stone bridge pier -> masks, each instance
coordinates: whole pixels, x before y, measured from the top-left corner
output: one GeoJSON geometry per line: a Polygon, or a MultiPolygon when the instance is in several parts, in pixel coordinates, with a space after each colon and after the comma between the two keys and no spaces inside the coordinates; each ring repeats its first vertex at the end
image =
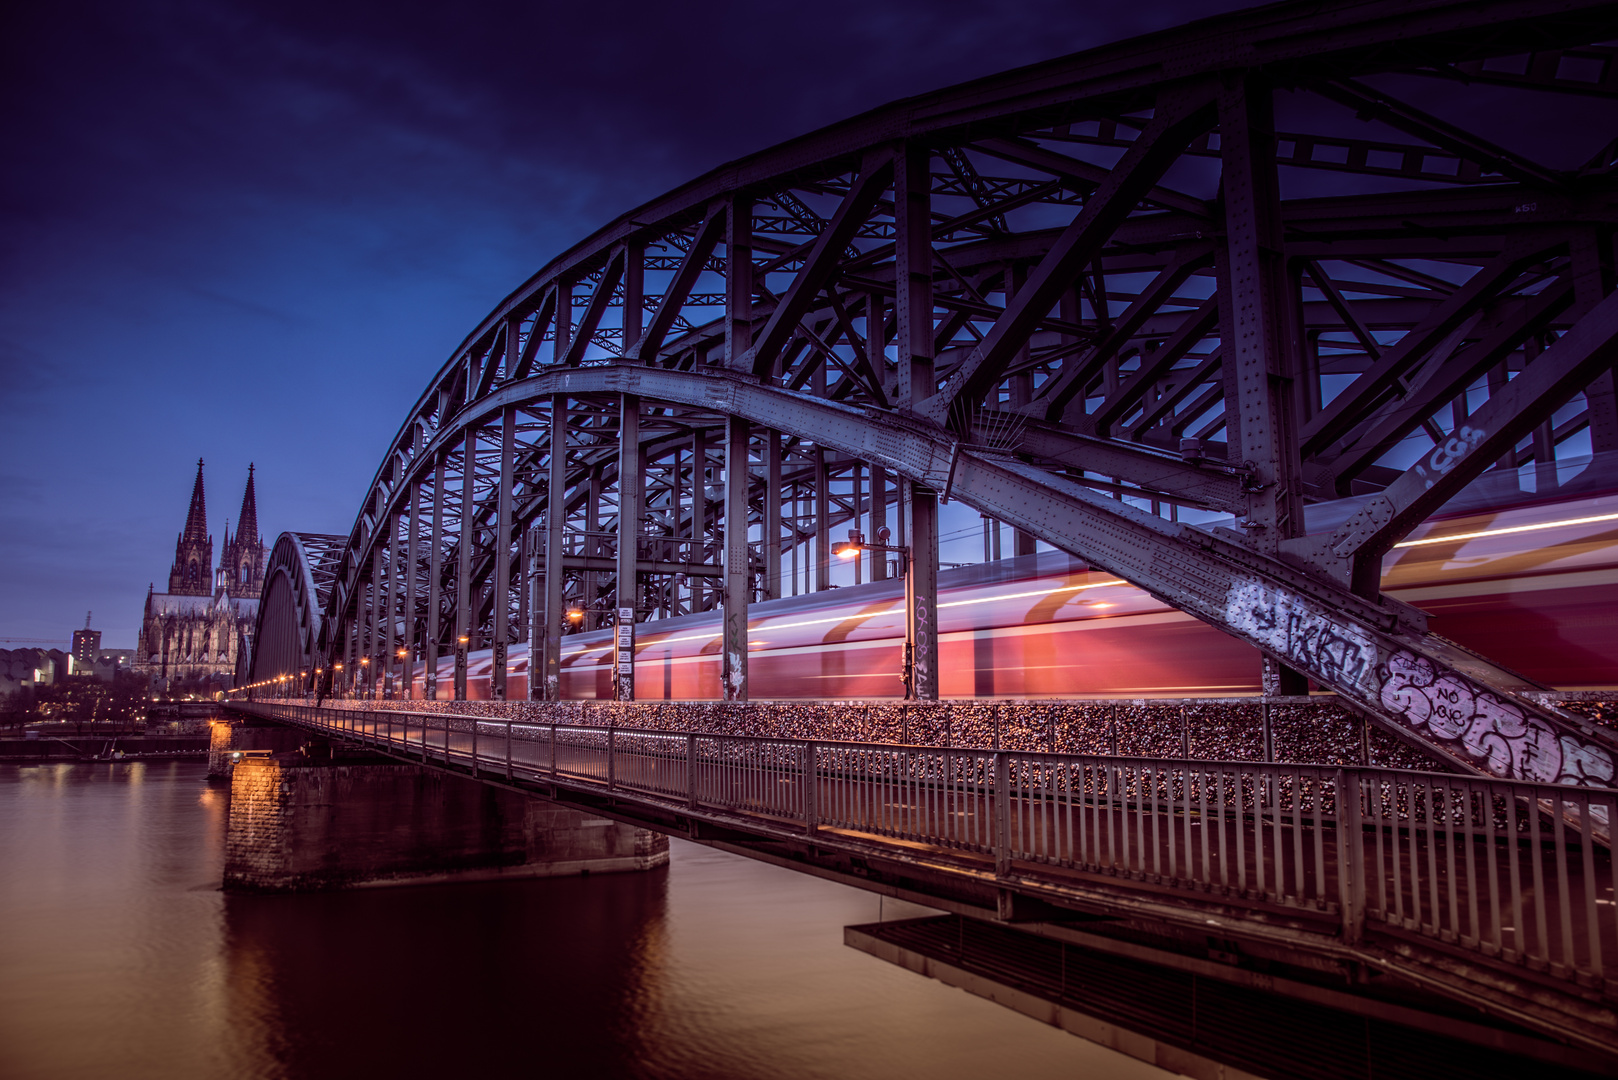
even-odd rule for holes
{"type": "Polygon", "coordinates": [[[343,748],[295,729],[269,724],[220,724],[216,725],[209,774],[229,781],[230,797],[223,882],[226,890],[264,892],[314,891],[371,886],[648,870],[668,863],[668,837],[528,795],[367,752],[343,748]]]}

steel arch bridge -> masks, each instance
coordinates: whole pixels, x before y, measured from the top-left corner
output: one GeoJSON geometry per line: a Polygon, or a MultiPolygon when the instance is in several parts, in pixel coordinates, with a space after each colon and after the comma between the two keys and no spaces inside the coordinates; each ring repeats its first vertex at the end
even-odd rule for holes
{"type": "MultiPolygon", "coordinates": [[[[505,696],[507,646],[531,642],[530,696],[556,697],[565,610],[633,610],[635,620],[722,608],[724,695],[746,699],[748,604],[780,595],[789,554],[815,560],[823,586],[835,528],[855,520],[894,525],[904,550],[911,694],[937,697],[937,505],[952,498],[1017,528],[1019,552],[1042,539],[1261,649],[1268,687],[1288,691],[1308,677],[1456,764],[1498,776],[1572,783],[1610,783],[1617,746],[1606,733],[1536,702],[1531,682],[1428,631],[1424,614],[1379,592],[1381,558],[1405,534],[1483,472],[1550,465],[1573,446],[1618,451],[1618,298],[1612,297],[1618,131],[1601,131],[1581,160],[1549,161],[1514,149],[1546,108],[1610,119],[1618,88],[1618,6],[1565,0],[1340,2],[1268,5],[897,102],[721,167],[616,219],[557,257],[493,308],[432,378],[388,447],[334,567],[334,582],[300,671],[392,678],[404,656],[423,659],[430,683],[440,655],[492,648],[494,695],[505,696]],[[1305,504],[1362,495],[1361,509],[1328,535],[1305,533],[1305,504]],[[1183,518],[1230,514],[1236,528],[1198,528],[1183,518]]],[[[259,648],[251,677],[270,678],[292,655],[259,648]]]]}

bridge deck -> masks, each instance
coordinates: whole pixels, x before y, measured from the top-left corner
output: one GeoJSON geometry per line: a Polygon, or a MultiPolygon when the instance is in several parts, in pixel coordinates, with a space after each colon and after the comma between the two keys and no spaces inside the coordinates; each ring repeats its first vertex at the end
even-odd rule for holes
{"type": "Polygon", "coordinates": [[[1329,941],[1339,955],[1407,953],[1414,944],[1454,970],[1488,968],[1529,988],[1527,997],[1550,990],[1572,1004],[1587,1045],[1611,1042],[1618,921],[1607,829],[1618,806],[1618,792],[1377,769],[1199,762],[848,743],[518,723],[454,716],[281,705],[253,707],[260,714],[342,735],[400,754],[498,779],[552,784],[747,825],[763,835],[871,849],[993,883],[1010,893],[1081,911],[1117,911],[1120,900],[1201,928],[1212,937],[1267,932],[1277,939],[1329,941]]]}

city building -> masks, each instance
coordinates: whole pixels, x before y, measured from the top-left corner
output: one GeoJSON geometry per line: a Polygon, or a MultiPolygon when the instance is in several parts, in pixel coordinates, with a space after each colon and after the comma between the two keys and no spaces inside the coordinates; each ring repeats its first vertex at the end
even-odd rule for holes
{"type": "Polygon", "coordinates": [[[56,649],[21,648],[17,649],[0,649],[0,697],[28,687],[48,685],[69,674],[72,663],[71,655],[56,649]]]}
{"type": "Polygon", "coordinates": [[[87,673],[94,665],[100,649],[102,632],[91,628],[91,612],[87,612],[85,628],[73,632],[71,653],[77,673],[87,673]]]}
{"type": "Polygon", "coordinates": [[[112,681],[118,673],[133,670],[137,651],[132,648],[114,648],[101,646],[102,632],[91,627],[91,613],[87,612],[85,628],[72,632],[72,675],[93,677],[105,681],[112,681]]]}
{"type": "Polygon", "coordinates": [[[185,524],[178,537],[166,593],[148,587],[134,669],[148,678],[154,689],[163,690],[184,686],[207,690],[228,688],[232,683],[239,653],[253,633],[268,551],[258,530],[253,468],[251,464],[233,537],[227,520],[217,566],[213,563],[214,541],[208,530],[202,462],[200,458],[185,524]]]}

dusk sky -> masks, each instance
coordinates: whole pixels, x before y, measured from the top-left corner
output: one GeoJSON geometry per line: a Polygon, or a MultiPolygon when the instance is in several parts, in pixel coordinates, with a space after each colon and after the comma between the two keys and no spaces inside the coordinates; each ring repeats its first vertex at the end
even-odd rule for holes
{"type": "Polygon", "coordinates": [[[24,0],[0,22],[6,165],[0,173],[0,298],[0,638],[65,640],[90,608],[108,647],[133,647],[147,583],[164,588],[199,456],[206,459],[209,518],[217,547],[239,504],[249,462],[256,463],[260,527],[269,544],[283,529],[343,533],[402,414],[467,331],[502,297],[556,253],[631,207],[728,160],[898,98],[1242,6],[1229,0],[1096,5],[1044,0],[1009,5],[933,0],[911,3],[445,4],[211,0],[24,0]]]}

